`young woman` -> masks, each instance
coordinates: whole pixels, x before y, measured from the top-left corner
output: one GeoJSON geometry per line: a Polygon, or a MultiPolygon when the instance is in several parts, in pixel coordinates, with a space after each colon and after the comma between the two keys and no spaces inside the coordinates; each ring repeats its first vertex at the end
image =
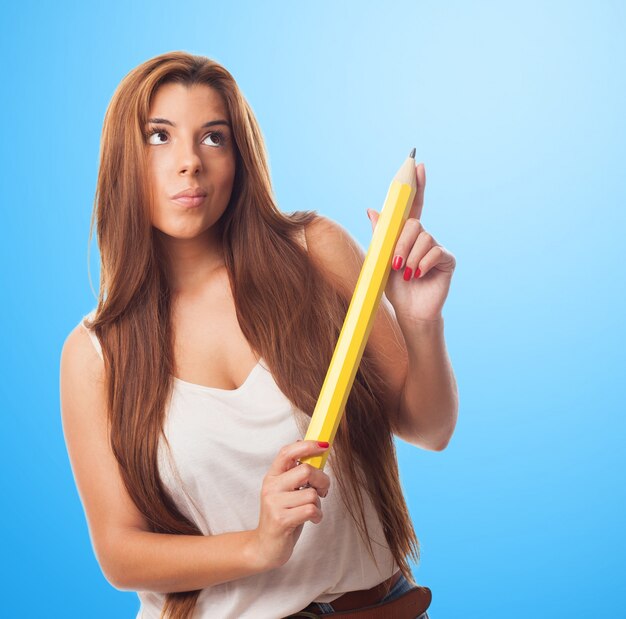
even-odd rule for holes
{"type": "MultiPolygon", "coordinates": [[[[303,439],[333,352],[364,258],[364,251],[340,225],[309,210],[284,215],[274,201],[262,134],[251,110],[230,73],[213,60],[176,51],[153,58],[127,74],[117,89],[105,115],[94,213],[101,258],[101,288],[97,306],[67,337],[61,357],[62,420],[68,451],[97,559],[108,581],[118,589],[137,591],[141,602],[138,617],[183,619],[193,617],[274,619],[304,612],[308,617],[374,606],[364,617],[385,617],[391,606],[417,609],[416,599],[430,592],[413,581],[408,559],[419,560],[419,548],[399,481],[393,434],[425,450],[445,449],[457,419],[456,385],[445,347],[441,312],[455,265],[454,257],[435,242],[420,224],[425,178],[422,164],[416,168],[419,192],[395,249],[408,270],[392,272],[379,310],[324,471],[298,461],[328,448],[303,439]],[[409,278],[419,264],[419,278],[409,278]]],[[[429,617],[406,610],[396,617],[429,617]]]]}

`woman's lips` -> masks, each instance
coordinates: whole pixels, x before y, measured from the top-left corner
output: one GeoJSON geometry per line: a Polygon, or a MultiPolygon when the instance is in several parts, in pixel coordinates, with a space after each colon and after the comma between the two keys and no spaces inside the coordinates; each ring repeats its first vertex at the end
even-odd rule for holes
{"type": "Polygon", "coordinates": [[[174,202],[186,207],[196,207],[203,203],[207,196],[199,196],[193,197],[185,196],[174,199],[174,202]]]}

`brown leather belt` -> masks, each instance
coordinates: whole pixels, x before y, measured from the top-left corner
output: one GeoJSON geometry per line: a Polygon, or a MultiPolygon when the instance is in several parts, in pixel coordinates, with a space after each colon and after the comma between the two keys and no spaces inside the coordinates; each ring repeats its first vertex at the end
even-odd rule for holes
{"type": "Polygon", "coordinates": [[[330,602],[334,610],[341,611],[350,610],[376,604],[386,596],[400,578],[402,572],[398,571],[388,579],[370,589],[353,591],[344,594],[330,602]]]}
{"type": "Polygon", "coordinates": [[[344,617],[352,619],[385,617],[391,619],[414,618],[427,609],[432,598],[431,591],[426,587],[417,587],[406,592],[395,600],[380,604],[381,600],[389,593],[401,576],[401,572],[397,571],[392,577],[370,589],[348,592],[329,602],[335,611],[330,613],[321,611],[317,603],[313,602],[299,612],[282,619],[300,618],[301,617],[314,618],[319,616],[344,617]]]}

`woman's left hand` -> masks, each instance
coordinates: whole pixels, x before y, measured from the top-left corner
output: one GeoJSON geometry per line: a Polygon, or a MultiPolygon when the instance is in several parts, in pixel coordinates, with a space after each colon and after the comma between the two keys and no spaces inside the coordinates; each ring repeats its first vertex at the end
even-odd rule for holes
{"type": "MultiPolygon", "coordinates": [[[[392,261],[392,269],[385,288],[385,294],[394,308],[396,316],[419,321],[435,321],[441,319],[443,306],[447,297],[456,262],[454,255],[441,246],[423,227],[420,220],[423,208],[425,184],[425,169],[422,163],[416,166],[417,184],[417,191],[407,219],[396,244],[392,261]]],[[[380,214],[372,209],[368,209],[368,214],[374,230],[380,214]]]]}

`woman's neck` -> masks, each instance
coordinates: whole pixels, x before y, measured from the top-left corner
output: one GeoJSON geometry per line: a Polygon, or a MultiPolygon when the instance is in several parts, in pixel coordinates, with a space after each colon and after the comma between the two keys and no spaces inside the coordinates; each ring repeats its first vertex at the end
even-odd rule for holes
{"type": "Polygon", "coordinates": [[[175,294],[186,296],[204,288],[225,265],[221,239],[211,229],[206,231],[205,235],[191,239],[182,239],[160,234],[160,241],[164,248],[167,257],[171,291],[175,294]]]}

